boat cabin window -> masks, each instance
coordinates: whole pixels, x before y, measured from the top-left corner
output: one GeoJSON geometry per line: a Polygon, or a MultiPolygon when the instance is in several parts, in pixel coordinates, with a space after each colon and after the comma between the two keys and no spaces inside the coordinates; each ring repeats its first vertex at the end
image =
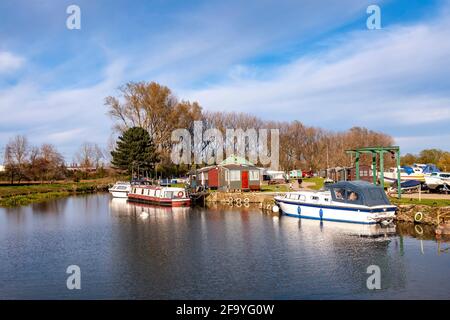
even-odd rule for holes
{"type": "Polygon", "coordinates": [[[450,174],[440,174],[440,177],[443,178],[450,178],[450,174]]]}
{"type": "Polygon", "coordinates": [[[160,197],[161,193],[161,190],[156,190],[155,195],[156,197],[160,197]]]}
{"type": "Polygon", "coordinates": [[[333,189],[333,193],[332,194],[334,198],[335,201],[348,203],[357,204],[362,204],[363,202],[362,196],[357,192],[349,188],[335,188],[337,189],[333,189]]]}
{"type": "Polygon", "coordinates": [[[133,188],[133,191],[131,192],[136,193],[136,188],[133,188]]]}
{"type": "Polygon", "coordinates": [[[173,198],[173,191],[167,191],[164,193],[164,197],[167,198],[171,198],[169,199],[173,198]]]}

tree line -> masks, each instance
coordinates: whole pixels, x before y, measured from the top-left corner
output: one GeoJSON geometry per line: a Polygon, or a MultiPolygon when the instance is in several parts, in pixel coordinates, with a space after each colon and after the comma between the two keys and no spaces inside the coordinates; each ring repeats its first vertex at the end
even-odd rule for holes
{"type": "MultiPolygon", "coordinates": [[[[193,134],[194,121],[203,121],[203,130],[215,128],[225,134],[226,129],[280,129],[280,170],[286,170],[299,169],[315,171],[322,168],[353,165],[352,160],[344,150],[360,147],[375,146],[388,146],[393,145],[393,138],[386,134],[359,127],[354,127],[344,132],[336,132],[306,125],[297,120],[280,122],[261,119],[254,115],[244,113],[204,111],[198,102],[192,102],[178,99],[169,88],[154,82],[131,82],[119,88],[118,96],[110,96],[105,99],[105,104],[114,123],[113,127],[115,132],[122,136],[128,129],[139,127],[147,131],[158,155],[158,161],[155,165],[155,171],[166,175],[177,174],[187,171],[189,166],[171,164],[170,153],[172,147],[171,136],[172,131],[179,128],[186,128],[193,134]]],[[[214,142],[208,145],[193,146],[193,150],[202,150],[206,152],[208,148],[215,148],[214,142]]],[[[361,161],[367,164],[371,164],[371,157],[363,155],[361,161]]],[[[386,155],[385,162],[387,166],[395,163],[390,156],[386,155]]],[[[250,138],[246,140],[246,147],[258,142],[250,138]]],[[[114,152],[116,145],[110,151],[114,152]]]]}
{"type": "Polygon", "coordinates": [[[401,161],[403,165],[412,165],[416,163],[427,164],[434,164],[440,169],[444,171],[450,171],[450,152],[445,151],[438,149],[424,149],[418,154],[414,154],[408,153],[401,157],[401,161]]]}
{"type": "MultiPolygon", "coordinates": [[[[174,129],[184,128],[194,135],[194,121],[202,121],[204,131],[214,127],[225,135],[227,129],[279,129],[280,155],[279,161],[280,169],[286,171],[297,169],[316,171],[339,166],[354,166],[354,160],[344,150],[372,146],[390,146],[394,144],[393,138],[387,134],[356,126],[345,131],[333,131],[306,125],[297,120],[289,121],[279,121],[265,120],[251,114],[235,112],[211,111],[204,111],[199,103],[180,99],[167,87],[155,82],[130,82],[119,88],[117,96],[109,96],[104,99],[107,111],[113,121],[113,131],[117,139],[113,139],[106,150],[101,149],[97,144],[85,142],[79,147],[73,158],[83,175],[91,169],[101,171],[111,163],[113,168],[123,169],[130,173],[134,170],[141,169],[150,175],[167,177],[186,174],[194,165],[177,165],[172,162],[170,157],[173,144],[170,137],[174,129]]],[[[51,181],[74,176],[73,172],[68,171],[63,157],[53,145],[30,146],[26,137],[19,135],[10,140],[4,150],[4,162],[6,173],[11,181],[31,180],[38,181],[51,181]]],[[[408,154],[402,157],[402,164],[409,164],[419,162],[436,164],[443,169],[449,168],[449,153],[441,150],[423,150],[419,155],[408,154]]],[[[215,144],[202,141],[200,146],[193,146],[193,150],[209,151],[215,148],[215,144]]],[[[395,160],[391,155],[385,154],[385,166],[395,166],[395,160]]],[[[370,165],[372,160],[370,155],[361,155],[361,163],[370,165]]],[[[246,149],[258,142],[249,136],[245,142],[246,149]]]]}
{"type": "Polygon", "coordinates": [[[58,180],[69,178],[74,178],[78,180],[81,178],[87,178],[89,169],[93,169],[101,173],[101,169],[106,165],[104,152],[97,144],[86,142],[81,145],[74,156],[73,162],[76,162],[75,172],[68,169],[64,158],[54,145],[46,143],[39,146],[32,146],[25,135],[17,135],[11,138],[4,148],[4,160],[5,172],[3,173],[4,179],[8,179],[11,184],[15,182],[28,181],[52,182],[58,180]]]}

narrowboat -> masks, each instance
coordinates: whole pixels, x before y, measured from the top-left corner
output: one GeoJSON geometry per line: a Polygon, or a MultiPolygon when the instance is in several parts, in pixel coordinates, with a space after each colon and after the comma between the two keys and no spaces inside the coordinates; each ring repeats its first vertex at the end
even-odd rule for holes
{"type": "Polygon", "coordinates": [[[184,206],[188,206],[191,204],[191,200],[187,192],[184,188],[168,187],[157,186],[149,185],[133,185],[130,192],[128,194],[128,200],[134,202],[139,202],[159,205],[164,206],[180,207],[184,206]]]}
{"type": "Polygon", "coordinates": [[[390,224],[395,216],[396,210],[396,206],[392,205],[386,195],[383,189],[368,182],[367,181],[342,181],[332,184],[327,184],[322,191],[307,191],[289,192],[282,196],[275,196],[274,199],[282,214],[299,218],[366,224],[390,224]]]}

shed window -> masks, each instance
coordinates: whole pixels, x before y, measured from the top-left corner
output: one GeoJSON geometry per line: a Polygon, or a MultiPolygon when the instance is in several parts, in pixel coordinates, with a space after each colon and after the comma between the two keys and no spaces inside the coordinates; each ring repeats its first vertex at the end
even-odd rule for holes
{"type": "Polygon", "coordinates": [[[257,170],[251,170],[249,176],[251,181],[252,180],[259,180],[260,178],[260,172],[257,170]]]}
{"type": "Polygon", "coordinates": [[[230,180],[233,181],[240,181],[241,179],[241,175],[239,170],[231,170],[230,173],[230,180]]]}

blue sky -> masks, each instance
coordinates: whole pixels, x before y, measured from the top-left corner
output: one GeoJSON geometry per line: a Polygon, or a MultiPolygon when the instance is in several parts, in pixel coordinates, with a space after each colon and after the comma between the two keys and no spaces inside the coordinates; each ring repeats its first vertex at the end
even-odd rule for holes
{"type": "Polygon", "coordinates": [[[156,81],[170,87],[179,98],[197,101],[207,110],[240,111],[252,113],[266,119],[289,120],[298,119],[306,124],[333,130],[344,130],[354,126],[363,126],[391,134],[402,148],[402,152],[417,152],[424,148],[434,147],[450,150],[450,1],[374,1],[352,0],[330,1],[211,1],[90,1],[1,0],[0,8],[0,148],[15,134],[26,134],[33,145],[48,142],[55,144],[69,162],[81,142],[90,141],[106,147],[112,131],[112,123],[102,102],[106,96],[117,93],[116,88],[127,81],[156,81]],[[366,29],[366,7],[377,3],[381,8],[382,30],[366,29]],[[81,9],[81,30],[67,30],[66,25],[66,7],[76,3],[81,9]]]}

